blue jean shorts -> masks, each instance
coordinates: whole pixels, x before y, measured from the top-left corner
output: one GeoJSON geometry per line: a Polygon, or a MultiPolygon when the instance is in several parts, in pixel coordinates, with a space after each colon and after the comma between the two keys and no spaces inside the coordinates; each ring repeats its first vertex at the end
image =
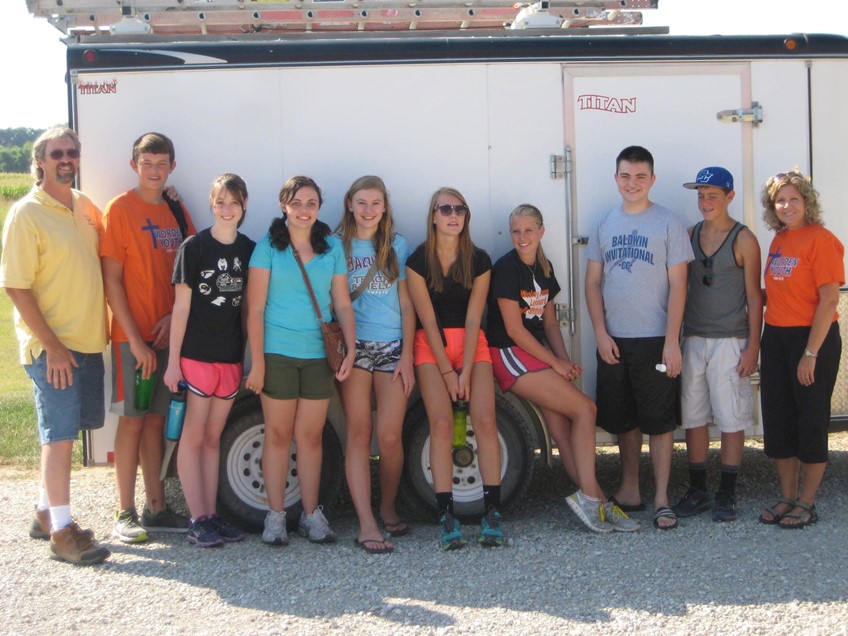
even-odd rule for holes
{"type": "Polygon", "coordinates": [[[23,367],[32,381],[38,422],[39,434],[42,445],[58,442],[76,440],[81,430],[91,430],[100,428],[104,425],[105,411],[104,382],[104,363],[102,353],[87,354],[71,351],[79,366],[72,371],[73,384],[65,389],[56,389],[47,379],[47,369],[46,352],[42,353],[32,364],[23,367]]]}

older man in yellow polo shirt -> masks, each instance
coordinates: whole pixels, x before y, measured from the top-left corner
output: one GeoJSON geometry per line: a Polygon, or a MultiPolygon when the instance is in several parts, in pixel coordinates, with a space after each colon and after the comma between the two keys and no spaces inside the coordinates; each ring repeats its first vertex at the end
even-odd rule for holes
{"type": "Polygon", "coordinates": [[[53,557],[76,564],[101,563],[111,553],[97,542],[92,531],[82,529],[70,516],[70,484],[72,448],[81,431],[104,426],[104,373],[103,352],[107,343],[104,296],[99,257],[100,210],[83,194],[72,188],[79,167],[80,141],[72,129],[54,128],[42,134],[33,146],[32,171],[37,180],[31,191],[11,208],[3,229],[0,281],[15,306],[14,319],[20,346],[20,360],[33,383],[40,439],[42,444],[41,467],[42,486],[30,537],[50,540],[53,557]]]}

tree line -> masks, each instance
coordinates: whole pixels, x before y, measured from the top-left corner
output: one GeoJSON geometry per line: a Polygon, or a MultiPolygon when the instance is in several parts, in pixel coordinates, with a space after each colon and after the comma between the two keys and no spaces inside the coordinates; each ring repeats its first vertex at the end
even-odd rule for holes
{"type": "Polygon", "coordinates": [[[24,128],[0,128],[0,172],[15,173],[28,173],[30,169],[30,162],[33,141],[46,129],[24,128]]]}

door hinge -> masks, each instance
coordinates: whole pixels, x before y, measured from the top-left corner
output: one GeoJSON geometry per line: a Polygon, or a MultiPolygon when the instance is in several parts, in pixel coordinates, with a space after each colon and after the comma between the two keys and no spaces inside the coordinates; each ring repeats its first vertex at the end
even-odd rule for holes
{"type": "Polygon", "coordinates": [[[746,122],[750,122],[756,127],[763,122],[763,110],[759,102],[752,102],[750,110],[742,108],[734,110],[725,110],[717,113],[717,120],[729,123],[746,122]]]}
{"type": "Polygon", "coordinates": [[[554,303],[555,311],[558,324],[562,327],[570,327],[573,318],[572,311],[568,304],[562,303],[554,303]]]}
{"type": "Polygon", "coordinates": [[[565,178],[565,155],[550,155],[550,178],[556,180],[565,178]]]}

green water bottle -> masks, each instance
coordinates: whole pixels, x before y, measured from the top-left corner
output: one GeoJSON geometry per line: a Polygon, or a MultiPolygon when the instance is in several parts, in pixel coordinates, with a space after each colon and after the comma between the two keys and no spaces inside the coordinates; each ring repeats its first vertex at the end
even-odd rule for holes
{"type": "Polygon", "coordinates": [[[466,447],[467,421],[468,412],[466,400],[458,399],[453,405],[453,432],[452,445],[454,449],[462,448],[466,447]]]}
{"type": "Polygon", "coordinates": [[[152,373],[148,378],[144,378],[142,374],[142,367],[136,370],[135,383],[135,408],[141,411],[145,411],[149,409],[152,395],[156,379],[155,373],[152,373]]]}

